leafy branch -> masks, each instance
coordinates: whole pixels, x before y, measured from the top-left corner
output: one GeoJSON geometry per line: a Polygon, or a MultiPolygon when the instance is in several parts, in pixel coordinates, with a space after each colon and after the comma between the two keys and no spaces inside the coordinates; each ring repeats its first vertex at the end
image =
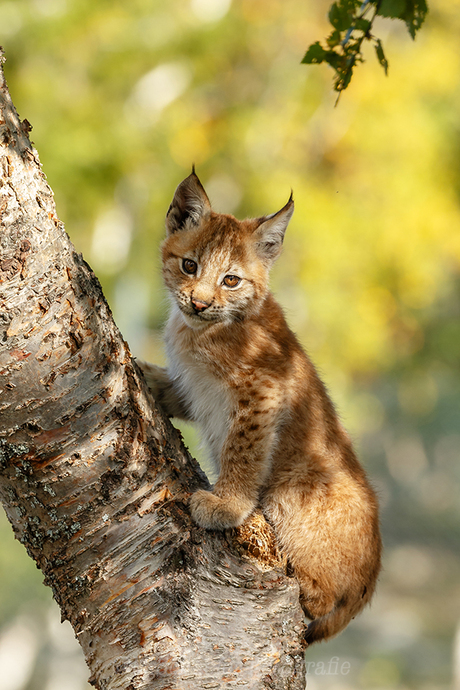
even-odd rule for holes
{"type": "Polygon", "coordinates": [[[381,40],[372,33],[373,25],[377,16],[403,20],[413,40],[423,23],[428,11],[427,0],[338,0],[331,5],[328,16],[333,29],[331,34],[326,38],[326,48],[318,41],[309,47],[302,61],[305,64],[318,64],[326,62],[335,70],[334,89],[340,96],[341,92],[347,88],[351,80],[354,68],[358,63],[363,62],[362,48],[365,41],[373,42],[378,61],[387,75],[388,71],[388,62],[386,58],[381,40]]]}

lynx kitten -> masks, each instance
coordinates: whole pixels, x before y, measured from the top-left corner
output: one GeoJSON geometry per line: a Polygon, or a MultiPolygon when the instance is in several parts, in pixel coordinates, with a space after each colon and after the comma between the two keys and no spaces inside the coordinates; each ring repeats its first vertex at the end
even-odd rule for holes
{"type": "Polygon", "coordinates": [[[356,457],[350,441],[313,366],[286,322],[281,309],[268,289],[269,270],[280,253],[284,234],[294,209],[293,196],[277,214],[241,221],[230,215],[215,213],[194,170],[178,187],[166,217],[167,237],[162,247],[164,281],[171,294],[172,308],[165,335],[169,366],[165,369],[139,361],[151,390],[168,415],[197,422],[219,475],[212,491],[199,490],[192,495],[190,505],[193,518],[203,528],[220,530],[240,525],[258,504],[272,525],[300,583],[301,603],[310,622],[305,633],[308,644],[338,634],[372,597],[379,571],[381,546],[376,498],[356,457]]]}

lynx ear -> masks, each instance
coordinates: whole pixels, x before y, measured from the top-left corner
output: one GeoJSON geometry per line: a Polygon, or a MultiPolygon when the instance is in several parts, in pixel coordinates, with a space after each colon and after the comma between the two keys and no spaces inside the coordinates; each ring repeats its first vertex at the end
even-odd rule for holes
{"type": "Polygon", "coordinates": [[[292,193],[286,205],[278,212],[260,219],[260,224],[255,232],[256,246],[257,251],[262,259],[271,263],[277,258],[281,251],[284,235],[294,211],[294,203],[292,193]]]}
{"type": "Polygon", "coordinates": [[[176,190],[172,201],[166,216],[166,226],[168,234],[172,234],[185,228],[188,218],[192,225],[197,225],[202,217],[211,211],[211,205],[204,189],[200,181],[193,168],[192,173],[180,183],[176,190]]]}

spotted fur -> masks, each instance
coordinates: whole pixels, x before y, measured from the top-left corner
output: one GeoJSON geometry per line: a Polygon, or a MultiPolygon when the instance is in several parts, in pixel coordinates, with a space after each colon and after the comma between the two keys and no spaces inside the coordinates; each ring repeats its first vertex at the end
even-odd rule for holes
{"type": "Polygon", "coordinates": [[[193,172],[177,189],[166,219],[167,237],[162,247],[163,278],[171,296],[172,306],[165,337],[169,363],[168,370],[140,362],[152,391],[169,415],[196,421],[210,450],[218,478],[212,491],[197,490],[190,499],[192,518],[204,529],[223,529],[240,525],[258,504],[272,524],[299,581],[301,602],[307,616],[312,620],[305,633],[309,643],[336,635],[371,600],[379,571],[381,546],[378,523],[377,501],[325,389],[312,364],[286,323],[281,309],[267,288],[270,267],[281,251],[284,234],[294,209],[292,197],[278,213],[265,217],[240,221],[229,215],[214,213],[198,177],[193,172]]]}

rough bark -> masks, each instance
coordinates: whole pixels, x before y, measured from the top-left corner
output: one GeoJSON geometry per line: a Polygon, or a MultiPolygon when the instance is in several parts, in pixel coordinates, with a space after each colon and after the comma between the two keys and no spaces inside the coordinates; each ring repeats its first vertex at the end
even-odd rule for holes
{"type": "Polygon", "coordinates": [[[296,581],[287,577],[270,528],[261,515],[256,515],[242,528],[221,533],[202,531],[192,524],[187,505],[189,494],[207,481],[183,446],[178,433],[156,407],[113,319],[95,275],[74,249],[56,213],[53,197],[28,136],[30,123],[18,119],[1,72],[0,81],[0,496],[16,536],[43,572],[64,617],[71,622],[91,672],[91,682],[100,690],[183,689],[234,687],[299,689],[306,687],[301,642],[302,618],[296,581]]]}

